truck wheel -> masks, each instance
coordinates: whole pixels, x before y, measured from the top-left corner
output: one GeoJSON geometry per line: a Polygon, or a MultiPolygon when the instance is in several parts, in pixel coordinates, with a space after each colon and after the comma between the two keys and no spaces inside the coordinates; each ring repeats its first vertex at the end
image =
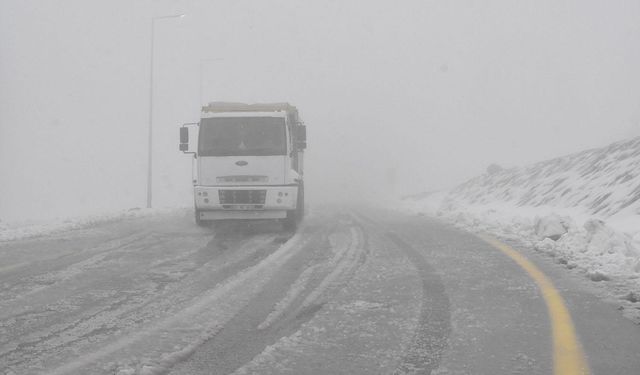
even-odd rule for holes
{"type": "Polygon", "coordinates": [[[304,214],[304,188],[302,184],[300,184],[297,199],[296,209],[287,211],[287,215],[283,222],[283,226],[285,230],[290,231],[295,231],[297,228],[299,222],[302,221],[304,214]]]}
{"type": "Polygon", "coordinates": [[[297,228],[298,219],[297,218],[297,210],[289,210],[291,211],[287,211],[287,215],[285,219],[283,219],[283,228],[287,231],[295,231],[297,228]]]}
{"type": "Polygon", "coordinates": [[[297,221],[302,221],[303,218],[305,213],[305,209],[304,190],[304,185],[301,183],[299,186],[299,190],[298,194],[296,211],[297,221]]]}
{"type": "Polygon", "coordinates": [[[200,217],[200,210],[195,209],[195,221],[198,226],[203,227],[207,225],[206,221],[202,220],[200,217]]]}

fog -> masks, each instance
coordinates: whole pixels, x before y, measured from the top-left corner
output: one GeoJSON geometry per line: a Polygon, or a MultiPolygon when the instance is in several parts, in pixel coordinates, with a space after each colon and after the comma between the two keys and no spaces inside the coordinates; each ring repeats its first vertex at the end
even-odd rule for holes
{"type": "Polygon", "coordinates": [[[308,127],[308,149],[305,156],[310,201],[366,199],[376,201],[427,190],[451,187],[484,171],[489,164],[521,165],[640,135],[640,1],[405,1],[397,3],[376,1],[124,1],[67,1],[63,2],[2,0],[0,4],[0,220],[35,220],[84,215],[145,206],[152,18],[185,13],[185,17],[155,20],[153,91],[153,207],[191,206],[191,159],[178,151],[178,128],[181,123],[198,121],[200,104],[208,101],[289,102],[297,106],[308,127]]]}

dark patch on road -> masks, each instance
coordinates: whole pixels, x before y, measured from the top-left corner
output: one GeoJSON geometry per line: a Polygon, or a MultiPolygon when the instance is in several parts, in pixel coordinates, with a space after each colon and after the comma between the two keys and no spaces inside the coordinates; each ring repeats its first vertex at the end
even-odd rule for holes
{"type": "MultiPolygon", "coordinates": [[[[411,343],[393,374],[413,374],[428,375],[439,367],[443,354],[448,347],[448,342],[451,331],[451,308],[444,284],[437,272],[425,259],[423,255],[393,232],[386,232],[387,237],[403,252],[416,268],[422,283],[422,305],[418,325],[411,343]]],[[[357,213],[358,218],[374,226],[377,230],[381,230],[381,224],[362,214],[357,213]]]]}
{"type": "Polygon", "coordinates": [[[296,319],[305,321],[307,320],[321,310],[326,303],[327,302],[322,302],[324,303],[313,304],[307,307],[302,309],[301,311],[297,313],[296,318],[296,319]]]}
{"type": "Polygon", "coordinates": [[[442,356],[448,345],[448,340],[451,330],[450,302],[446,293],[444,285],[436,271],[423,257],[420,253],[394,233],[390,232],[386,234],[396,246],[400,248],[414,265],[422,282],[422,305],[418,325],[413,340],[393,374],[416,374],[427,375],[439,367],[442,356]]]}
{"type": "Polygon", "coordinates": [[[313,226],[304,228],[304,236],[309,239],[299,252],[284,264],[276,277],[266,284],[254,299],[237,315],[233,318],[213,337],[200,346],[194,353],[169,371],[173,374],[205,374],[210,375],[232,373],[264,350],[264,348],[275,343],[281,338],[293,334],[305,323],[309,321],[323,308],[324,304],[313,304],[303,309],[298,309],[304,300],[315,288],[321,280],[311,281],[302,293],[292,303],[289,309],[277,320],[265,329],[257,328],[274,308],[275,304],[284,297],[289,288],[306,268],[311,264],[325,260],[330,252],[326,252],[330,245],[326,235],[332,231],[325,231],[313,226]]]}

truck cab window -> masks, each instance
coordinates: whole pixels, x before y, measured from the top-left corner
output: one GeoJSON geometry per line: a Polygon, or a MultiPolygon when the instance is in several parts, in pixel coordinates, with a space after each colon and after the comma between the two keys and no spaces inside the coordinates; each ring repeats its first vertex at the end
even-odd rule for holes
{"type": "Polygon", "coordinates": [[[199,141],[199,156],[253,156],[286,155],[286,135],[284,118],[274,117],[244,117],[238,118],[231,117],[227,118],[210,118],[202,120],[199,141]]]}

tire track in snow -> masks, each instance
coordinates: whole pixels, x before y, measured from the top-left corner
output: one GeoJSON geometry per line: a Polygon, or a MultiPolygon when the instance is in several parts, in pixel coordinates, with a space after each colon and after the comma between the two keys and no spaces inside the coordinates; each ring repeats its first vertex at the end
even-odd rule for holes
{"type": "Polygon", "coordinates": [[[282,300],[277,303],[274,309],[258,327],[258,329],[266,329],[277,320],[283,317],[289,311],[293,311],[293,316],[298,316],[317,307],[321,307],[327,301],[322,301],[321,297],[328,294],[329,289],[340,286],[339,281],[346,282],[349,275],[353,273],[359,265],[363,263],[366,257],[366,238],[363,231],[358,227],[352,226],[349,230],[349,241],[336,249],[336,244],[331,244],[334,254],[327,262],[323,267],[330,269],[329,273],[314,287],[310,286],[313,281],[311,275],[322,268],[324,264],[316,264],[305,269],[291,286],[282,300]],[[297,307],[293,307],[302,297],[308,287],[313,288],[297,307]]]}
{"type": "Polygon", "coordinates": [[[51,372],[52,375],[73,373],[85,368],[94,366],[107,357],[126,350],[131,352],[128,357],[136,355],[158,359],[147,365],[147,374],[165,373],[177,360],[186,356],[211,337],[255,294],[260,285],[269,280],[281,265],[293,256],[299,248],[300,236],[296,235],[261,262],[238,273],[217,286],[187,307],[180,310],[147,328],[116,340],[108,345],[102,345],[96,350],[84,354],[72,362],[61,365],[51,372]],[[145,345],[136,346],[142,342],[154,344],[154,348],[145,349],[145,345]],[[181,349],[176,350],[176,342],[184,342],[181,349]]]}
{"type": "MultiPolygon", "coordinates": [[[[352,274],[339,279],[326,303],[320,306],[312,304],[311,307],[321,307],[318,311],[311,310],[311,316],[293,331],[288,330],[233,373],[237,375],[252,374],[290,374],[313,373],[342,374],[391,373],[411,342],[422,305],[420,280],[414,271],[414,266],[386,236],[386,231],[372,230],[370,226],[363,227],[357,220],[354,224],[359,235],[357,248],[361,250],[361,267],[357,267],[352,274]]],[[[279,321],[272,329],[288,329],[291,323],[284,326],[279,321]]],[[[194,372],[176,372],[177,374],[197,374],[194,372]]],[[[346,233],[350,238],[351,228],[346,227],[346,233]]]]}
{"type": "MultiPolygon", "coordinates": [[[[387,238],[404,253],[414,266],[422,284],[422,305],[418,325],[415,331],[414,338],[401,359],[394,373],[399,375],[410,374],[428,375],[438,368],[443,354],[448,347],[448,341],[451,330],[451,321],[450,302],[445,289],[444,284],[437,272],[426,260],[421,252],[415,249],[394,232],[386,231],[387,238]]],[[[377,232],[385,233],[381,224],[361,214],[357,214],[359,218],[369,223],[377,232]]]]}
{"type": "Polygon", "coordinates": [[[347,284],[359,261],[363,259],[361,234],[353,235],[353,221],[339,222],[333,220],[329,225],[316,221],[314,227],[317,232],[304,233],[307,243],[275,273],[273,277],[239,314],[224,325],[224,327],[184,362],[171,369],[171,374],[225,374],[230,373],[244,366],[265,350],[282,338],[294,335],[305,324],[321,312],[326,303],[323,299],[335,294],[347,284]]]}
{"type": "Polygon", "coordinates": [[[304,270],[292,285],[283,299],[280,300],[275,306],[272,312],[267,316],[263,322],[258,325],[257,330],[263,330],[269,328],[272,324],[283,316],[286,312],[302,294],[307,287],[311,280],[312,274],[317,271],[320,265],[314,265],[304,270]]]}
{"type": "MultiPolygon", "coordinates": [[[[96,246],[92,246],[88,248],[84,248],[77,250],[63,250],[61,254],[50,255],[48,252],[44,254],[40,253],[37,260],[24,261],[0,267],[0,275],[10,276],[19,270],[26,269],[32,270],[44,267],[43,269],[46,271],[50,270],[52,263],[56,265],[56,262],[64,261],[68,258],[77,257],[78,255],[91,254],[97,254],[116,250],[144,240],[153,234],[150,232],[145,231],[134,233],[124,237],[112,238],[107,240],[96,246]]],[[[67,266],[72,265],[73,262],[66,265],[67,266]]],[[[41,238],[39,241],[42,242],[41,238]]]]}
{"type": "Polygon", "coordinates": [[[402,358],[394,374],[431,374],[433,370],[437,369],[443,354],[448,346],[448,340],[451,330],[450,303],[442,281],[434,268],[429,265],[421,254],[394,233],[390,232],[386,235],[404,252],[417,269],[422,283],[422,306],[418,325],[412,343],[406,351],[406,355],[402,358]]]}
{"type": "MultiPolygon", "coordinates": [[[[95,305],[86,310],[80,308],[93,293],[85,293],[74,297],[78,302],[78,306],[66,299],[59,301],[58,305],[45,305],[39,310],[31,310],[10,316],[2,321],[0,328],[3,334],[3,340],[0,340],[0,360],[7,365],[16,366],[28,362],[34,358],[39,358],[73,346],[75,344],[97,336],[109,336],[109,332],[114,332],[135,325],[135,321],[146,319],[162,307],[152,301],[166,296],[144,290],[120,292],[113,291],[112,296],[116,297],[114,301],[105,302],[105,296],[99,295],[95,305]],[[39,317],[50,317],[49,320],[34,322],[39,317]],[[140,310],[148,305],[147,313],[140,310]],[[78,307],[74,310],[65,311],[70,307],[78,307]],[[14,336],[21,333],[20,340],[14,336]]],[[[93,262],[82,262],[73,264],[66,271],[71,274],[65,280],[87,271],[86,264],[94,264],[97,259],[115,255],[111,253],[107,254],[102,253],[90,258],[93,262]]],[[[130,251],[124,245],[115,249],[125,254],[130,251]]],[[[158,242],[144,244],[147,250],[158,242]]],[[[166,262],[167,257],[153,264],[166,262]]],[[[194,251],[186,251],[187,256],[194,251]]],[[[183,253],[178,259],[185,258],[183,253]]],[[[123,275],[114,273],[119,277],[123,275]]],[[[175,257],[167,260],[175,260],[175,257]]],[[[133,244],[129,242],[126,246],[133,244]]]]}
{"type": "Polygon", "coordinates": [[[323,304],[318,302],[323,294],[339,280],[345,280],[346,275],[350,274],[357,266],[363,252],[360,239],[362,236],[354,226],[350,228],[351,241],[345,249],[339,252],[333,269],[322,281],[305,299],[298,310],[303,310],[307,309],[313,304],[323,304]]]}
{"type": "MultiPolygon", "coordinates": [[[[124,298],[119,298],[86,316],[86,311],[79,311],[84,315],[63,324],[47,324],[44,332],[31,332],[29,340],[14,344],[13,349],[0,355],[5,358],[7,363],[15,366],[43,356],[52,357],[73,346],[86,344],[87,339],[95,340],[97,336],[101,336],[99,340],[104,340],[113,332],[122,333],[146,322],[156,320],[159,313],[168,313],[170,307],[181,306],[190,300],[198,297],[192,293],[203,293],[210,288],[210,281],[204,281],[203,278],[216,280],[220,283],[248,265],[259,261],[270,252],[259,251],[280,237],[273,234],[266,234],[240,241],[232,252],[220,251],[217,247],[218,242],[215,238],[208,242],[212,246],[183,252],[177,257],[161,258],[153,262],[150,269],[136,282],[134,275],[128,276],[117,274],[120,278],[131,279],[137,284],[142,284],[143,291],[138,287],[124,298]],[[172,264],[187,267],[187,270],[178,272],[184,276],[173,280],[177,284],[170,290],[145,287],[147,279],[154,283],[163,270],[171,274],[176,274],[172,264]],[[194,264],[180,262],[188,258],[194,264]],[[216,259],[209,267],[203,267],[216,259]],[[214,254],[204,256],[203,252],[214,254]]],[[[182,239],[173,237],[170,241],[180,243],[185,239],[184,234],[182,239]]],[[[168,247],[174,246],[167,242],[168,247]]],[[[152,251],[146,246],[146,251],[152,251]]]]}
{"type": "MultiPolygon", "coordinates": [[[[5,314],[9,310],[5,307],[18,300],[24,300],[35,293],[44,291],[54,286],[60,282],[68,280],[85,272],[90,268],[95,267],[112,253],[118,251],[124,251],[132,246],[151,237],[151,233],[142,233],[106,243],[72,253],[30,262],[25,262],[9,267],[5,270],[15,272],[23,268],[38,268],[48,266],[43,270],[25,278],[21,277],[14,277],[15,281],[12,285],[6,278],[0,293],[2,300],[1,305],[5,314]],[[46,266],[50,261],[61,266],[55,270],[51,270],[51,265],[46,266]],[[88,254],[92,254],[88,258],[82,257],[88,254]],[[65,261],[64,265],[59,263],[65,261]]],[[[4,320],[7,315],[1,316],[4,320]]]]}

